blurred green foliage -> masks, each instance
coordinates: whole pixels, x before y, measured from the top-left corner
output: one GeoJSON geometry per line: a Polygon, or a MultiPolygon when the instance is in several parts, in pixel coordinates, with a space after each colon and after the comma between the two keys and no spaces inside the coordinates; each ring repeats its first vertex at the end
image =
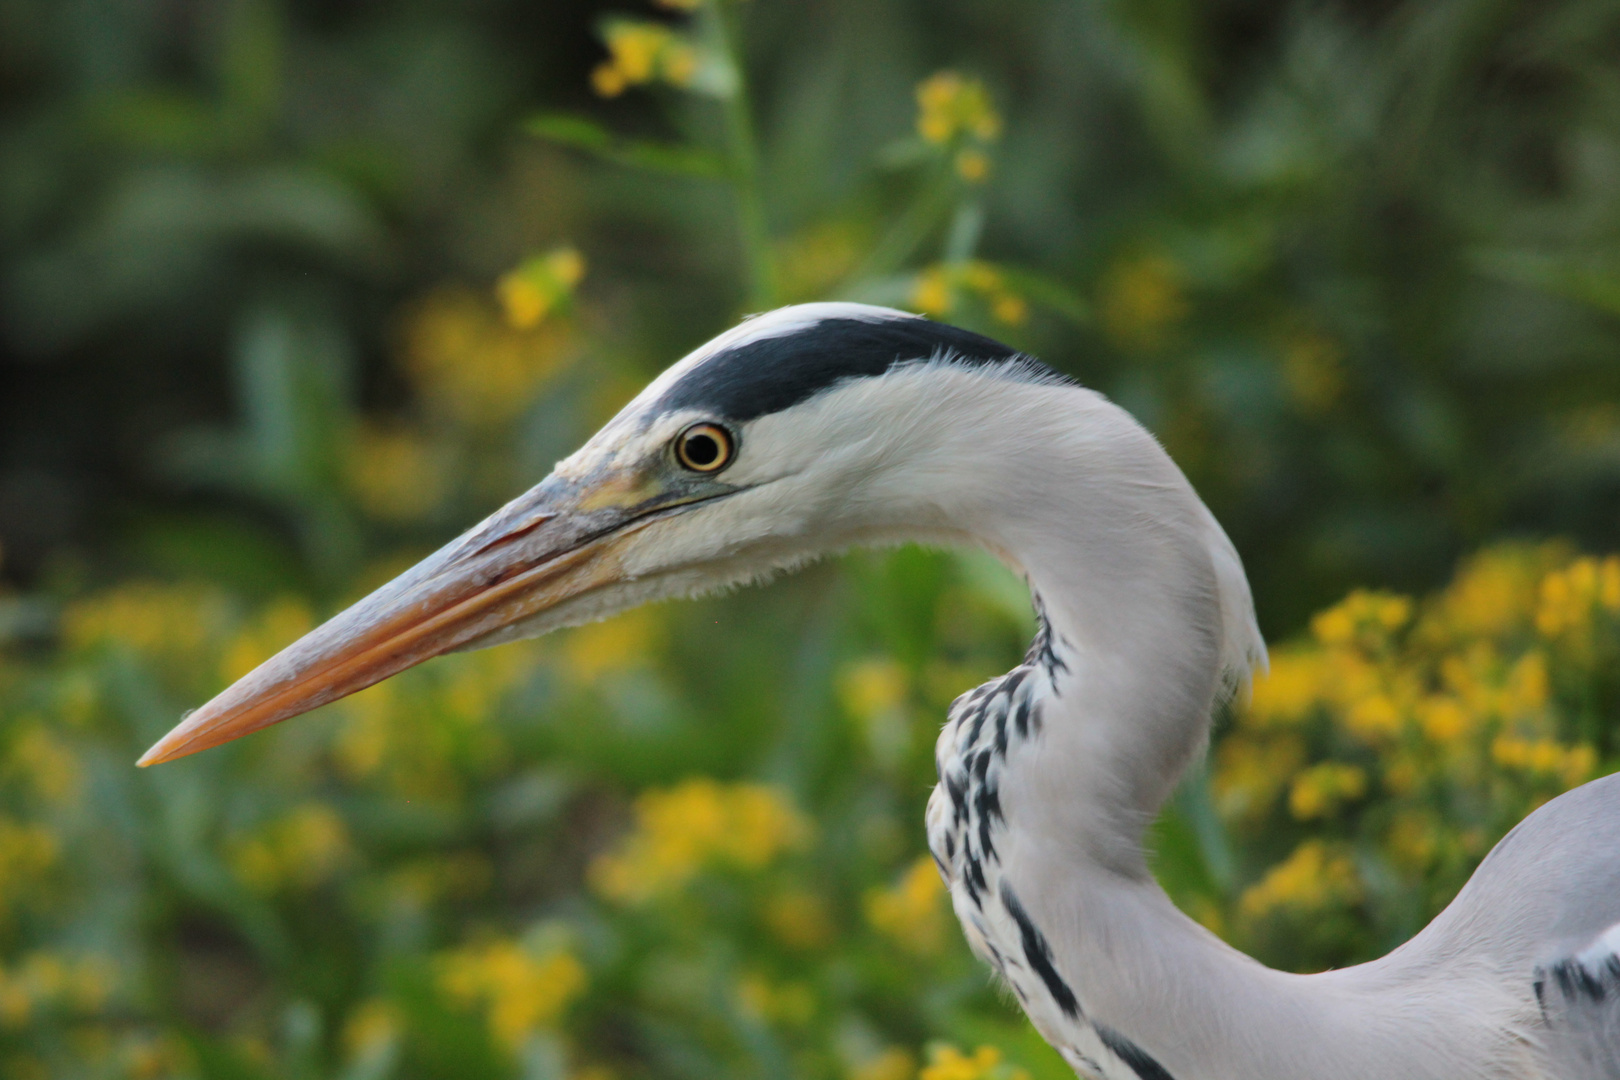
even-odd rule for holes
{"type": "Polygon", "coordinates": [[[1576,554],[1620,549],[1620,106],[1615,5],[1133,0],[1087,3],[724,2],[401,5],[0,0],[0,692],[0,1073],[21,1077],[830,1077],[941,1080],[1069,1075],[967,957],[921,846],[934,729],[954,695],[1014,664],[1032,627],[1022,586],[985,556],[912,550],[848,557],[762,591],[640,612],[542,641],[441,659],[298,722],[149,773],[130,762],[177,718],[313,624],[537,479],[666,363],[752,309],[831,296],[904,305],[1002,337],[1117,397],[1162,438],[1228,527],[1248,563],[1277,662],[1155,830],[1160,879],[1190,914],[1271,963],[1302,969],[1357,961],[1388,949],[1438,910],[1496,838],[1542,799],[1615,766],[1620,563],[1576,554]]]}

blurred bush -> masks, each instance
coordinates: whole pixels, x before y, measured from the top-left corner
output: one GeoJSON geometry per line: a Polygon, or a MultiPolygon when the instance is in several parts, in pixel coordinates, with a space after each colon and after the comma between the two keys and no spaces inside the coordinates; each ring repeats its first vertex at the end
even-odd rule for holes
{"type": "Polygon", "coordinates": [[[302,720],[148,774],[129,765],[178,715],[539,477],[662,367],[748,310],[832,296],[902,305],[1003,337],[1118,398],[1162,438],[1239,542],[1276,649],[1274,666],[1155,828],[1156,871],[1185,911],[1273,964],[1304,969],[1367,959],[1411,934],[1445,903],[1493,841],[1542,799],[1615,767],[1620,562],[1578,552],[1620,550],[1620,279],[1613,10],[1582,0],[1505,8],[1479,0],[1344,5],[1284,2],[1041,4],[772,3],[311,5],[282,0],[163,5],[0,1],[0,800],[0,1074],[22,1077],[837,1077],[855,1080],[1001,1080],[1070,1076],[967,956],[921,844],[934,730],[953,696],[1016,663],[1032,626],[1022,585],[985,556],[912,551],[850,557],[759,592],[636,613],[545,640],[441,659],[302,720]]]}

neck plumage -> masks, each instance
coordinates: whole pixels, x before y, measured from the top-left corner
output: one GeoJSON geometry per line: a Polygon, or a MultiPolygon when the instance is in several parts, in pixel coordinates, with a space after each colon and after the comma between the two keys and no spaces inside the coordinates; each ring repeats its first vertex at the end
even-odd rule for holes
{"type": "Polygon", "coordinates": [[[1025,666],[958,701],[940,738],[941,783],[929,811],[929,837],[970,942],[1006,979],[1043,1035],[1081,1072],[1112,1080],[1430,1078],[1477,1054],[1497,1037],[1461,1014],[1447,1030],[1415,1042],[1400,1034],[1412,1011],[1403,993],[1426,994],[1398,963],[1385,962],[1320,977],[1273,972],[1223,943],[1176,910],[1146,869],[1142,835],[1185,768],[1206,744],[1211,712],[1223,690],[1264,656],[1241,563],[1224,534],[1159,445],[1123,411],[1087,390],[1029,387],[1029,408],[1013,419],[1033,448],[1011,467],[974,488],[954,487],[943,513],[1028,576],[1051,653],[1043,664],[1040,639],[1025,666]]]}

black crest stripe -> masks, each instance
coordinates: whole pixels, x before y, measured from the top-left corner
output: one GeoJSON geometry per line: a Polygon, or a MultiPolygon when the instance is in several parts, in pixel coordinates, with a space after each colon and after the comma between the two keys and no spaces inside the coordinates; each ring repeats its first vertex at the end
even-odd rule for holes
{"type": "Polygon", "coordinates": [[[1174,1080],[1171,1074],[1143,1049],[1127,1038],[1102,1024],[1093,1024],[1101,1041],[1142,1080],[1174,1080]]]}
{"type": "MultiPolygon", "coordinates": [[[[659,402],[663,410],[696,409],[741,423],[791,407],[849,378],[881,375],[896,365],[944,356],[968,365],[1000,364],[1020,356],[1014,349],[978,334],[921,318],[871,319],[836,316],[778,336],[745,341],[705,359],[671,386],[659,402]]],[[[1031,360],[1030,370],[1040,370],[1031,360]]]]}

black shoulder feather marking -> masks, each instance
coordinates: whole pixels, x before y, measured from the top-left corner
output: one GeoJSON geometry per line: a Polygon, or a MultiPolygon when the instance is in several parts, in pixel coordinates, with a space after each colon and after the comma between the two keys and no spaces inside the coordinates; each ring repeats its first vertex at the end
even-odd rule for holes
{"type": "MultiPolygon", "coordinates": [[[[978,334],[921,318],[830,318],[780,336],[745,341],[707,358],[669,388],[660,401],[663,410],[698,409],[741,423],[794,406],[847,378],[882,375],[895,365],[945,356],[966,364],[999,364],[1020,356],[1014,349],[978,334]]],[[[1031,370],[1040,370],[1033,361],[1028,361],[1031,370]]]]}
{"type": "Polygon", "coordinates": [[[1000,888],[1001,901],[1019,928],[1022,947],[1029,966],[1042,980],[1060,1010],[1069,1018],[1078,1018],[1081,1014],[1079,1004],[1072,990],[1055,969],[1052,952],[1049,943],[1022,906],[1010,887],[1003,881],[1000,888]]]}
{"type": "Polygon", "coordinates": [[[1143,1049],[1121,1034],[1102,1024],[1093,1024],[1099,1037],[1109,1050],[1129,1066],[1141,1080],[1173,1080],[1171,1074],[1143,1049]]]}

